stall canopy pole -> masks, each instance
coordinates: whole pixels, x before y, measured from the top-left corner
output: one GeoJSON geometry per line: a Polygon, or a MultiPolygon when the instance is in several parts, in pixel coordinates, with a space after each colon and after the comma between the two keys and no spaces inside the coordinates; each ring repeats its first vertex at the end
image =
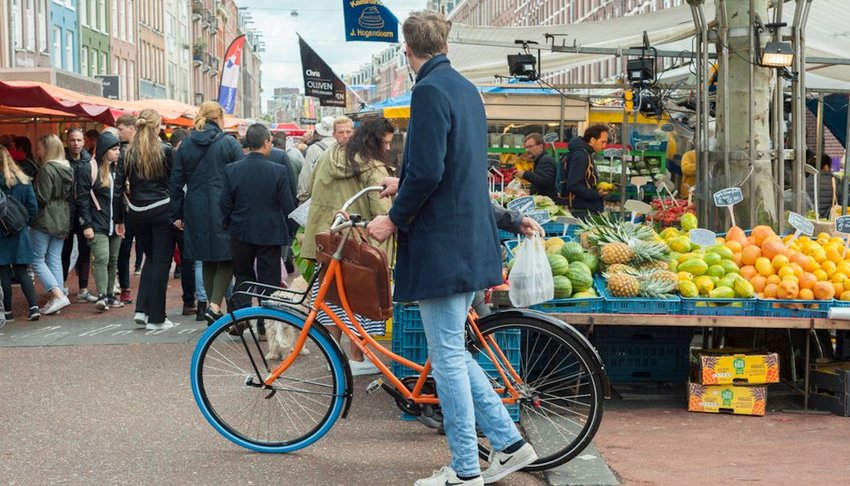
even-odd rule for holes
{"type": "MultiPolygon", "coordinates": [[[[772,146],[775,154],[774,172],[778,181],[777,214],[781,216],[778,219],[779,230],[780,234],[784,234],[785,227],[784,208],[784,198],[785,170],[784,149],[785,147],[783,133],[784,119],[784,97],[782,77],[777,75],[775,78],[775,84],[773,96],[773,142],[772,146]]],[[[783,6],[784,2],[778,2],[775,8],[774,23],[778,23],[782,22],[783,14],[783,6]]],[[[774,41],[782,41],[781,30],[778,28],[774,30],[774,41]]]]}
{"type": "Polygon", "coordinates": [[[848,188],[850,185],[850,149],[850,124],[850,95],[848,95],[847,114],[847,122],[845,134],[845,143],[844,168],[842,184],[843,188],[842,205],[842,215],[847,215],[848,197],[848,188]]]}
{"type": "MultiPolygon", "coordinates": [[[[754,170],[755,148],[754,122],[755,112],[755,91],[754,84],[756,60],[756,49],[758,48],[756,39],[755,14],[755,0],[749,0],[749,71],[748,75],[749,91],[748,125],[749,129],[748,152],[749,170],[754,170]]],[[[748,208],[750,227],[755,227],[758,223],[756,216],[756,190],[755,185],[756,176],[749,179],[748,189],[749,195],[748,208]]]]}

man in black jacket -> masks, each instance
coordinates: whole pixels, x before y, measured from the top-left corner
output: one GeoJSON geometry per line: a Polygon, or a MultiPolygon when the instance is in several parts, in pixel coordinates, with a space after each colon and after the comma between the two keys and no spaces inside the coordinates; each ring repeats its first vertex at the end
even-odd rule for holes
{"type": "MultiPolygon", "coordinates": [[[[73,248],[75,235],[77,240],[78,255],[75,266],[78,282],[77,302],[84,302],[93,303],[97,301],[97,296],[91,293],[88,289],[91,262],[90,261],[90,249],[87,241],[83,235],[83,229],[80,225],[76,212],[76,183],[72,188],[70,207],[71,221],[71,230],[64,242],[62,256],[63,274],[66,280],[70,270],[70,261],[73,248]]],[[[89,163],[92,156],[84,147],[85,143],[84,133],[81,128],[71,128],[66,132],[67,140],[66,157],[72,169],[76,181],[76,172],[81,166],[86,170],[90,169],[89,163]]]]}
{"type": "Polygon", "coordinates": [[[557,189],[556,185],[557,169],[556,163],[554,159],[545,149],[545,144],[540,133],[532,133],[525,137],[524,142],[524,149],[533,157],[534,163],[534,172],[522,171],[516,171],[516,177],[529,181],[531,184],[531,194],[536,195],[541,195],[550,197],[553,201],[557,201],[557,189]]]}
{"type": "MultiPolygon", "coordinates": [[[[220,203],[224,228],[230,233],[233,271],[237,290],[244,281],[257,281],[266,285],[280,286],[281,247],[289,244],[297,226],[293,223],[287,223],[288,215],[296,207],[291,188],[291,173],[287,167],[269,161],[268,156],[272,147],[272,138],[269,129],[260,123],[248,127],[244,143],[250,151],[245,159],[225,166],[220,203]],[[256,274],[253,266],[256,259],[256,274]]],[[[250,299],[237,296],[237,307],[250,306],[250,299]]]]}
{"type": "Polygon", "coordinates": [[[608,141],[609,136],[608,129],[605,125],[598,124],[588,127],[585,131],[583,137],[574,137],[569,143],[569,152],[563,160],[565,161],[563,171],[564,177],[561,194],[567,200],[572,214],[577,217],[583,217],[591,213],[601,213],[604,209],[603,198],[608,192],[597,190],[598,173],[592,157],[594,153],[603,150],[608,141]]]}

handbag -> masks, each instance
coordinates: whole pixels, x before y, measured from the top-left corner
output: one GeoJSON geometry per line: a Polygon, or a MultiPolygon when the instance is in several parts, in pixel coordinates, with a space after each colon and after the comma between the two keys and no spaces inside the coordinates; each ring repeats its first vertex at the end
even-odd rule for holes
{"type": "MultiPolygon", "coordinates": [[[[10,195],[6,195],[6,209],[0,213],[0,230],[6,236],[12,236],[18,234],[26,227],[29,222],[29,213],[24,206],[10,195]]],[[[6,192],[4,188],[3,192],[6,192]]]]}
{"type": "MultiPolygon", "coordinates": [[[[369,319],[382,321],[392,317],[392,302],[389,267],[386,253],[381,249],[367,242],[362,230],[358,227],[346,241],[343,247],[340,263],[342,282],[348,302],[353,312],[369,319]]],[[[321,282],[343,236],[342,232],[332,234],[329,230],[316,234],[316,260],[322,264],[319,277],[321,282]]],[[[330,287],[326,296],[328,302],[342,306],[335,281],[330,287]]]]}

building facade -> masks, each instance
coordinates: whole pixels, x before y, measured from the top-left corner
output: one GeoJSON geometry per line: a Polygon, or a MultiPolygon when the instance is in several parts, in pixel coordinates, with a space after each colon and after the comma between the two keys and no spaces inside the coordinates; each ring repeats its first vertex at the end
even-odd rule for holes
{"type": "Polygon", "coordinates": [[[191,60],[191,50],[190,11],[189,0],[166,0],[165,5],[166,94],[167,98],[189,104],[194,102],[192,97],[191,60]]]}
{"type": "Polygon", "coordinates": [[[79,23],[77,12],[77,0],[57,0],[49,2],[49,34],[51,38],[50,54],[53,67],[71,72],[79,72],[79,58],[80,46],[79,23]]]}
{"type": "Polygon", "coordinates": [[[197,105],[207,100],[215,100],[218,96],[218,87],[216,74],[218,71],[219,59],[223,52],[217,53],[218,15],[219,11],[224,12],[224,9],[219,9],[214,0],[192,0],[191,10],[192,14],[191,18],[192,44],[192,68],[193,104],[197,105]]]}
{"type": "Polygon", "coordinates": [[[3,3],[7,18],[4,24],[4,32],[0,33],[0,36],[5,37],[4,62],[4,67],[19,68],[38,68],[51,66],[50,56],[51,44],[51,38],[49,34],[48,18],[49,12],[46,0],[11,0],[3,3]]]}
{"type": "Polygon", "coordinates": [[[164,3],[160,0],[137,0],[139,25],[137,49],[137,58],[139,66],[138,73],[139,80],[138,87],[138,99],[155,99],[166,98],[166,68],[164,22],[164,3]]]}
{"type": "Polygon", "coordinates": [[[111,0],[110,4],[111,16],[110,27],[111,37],[110,41],[111,61],[111,73],[119,76],[119,98],[126,100],[134,100],[138,98],[138,87],[139,83],[137,73],[138,66],[137,59],[137,49],[138,13],[136,0],[111,0]]]}
{"type": "Polygon", "coordinates": [[[78,10],[81,40],[80,65],[80,73],[85,76],[92,77],[99,74],[110,74],[111,67],[110,56],[109,16],[107,0],[78,0],[78,10]]]}

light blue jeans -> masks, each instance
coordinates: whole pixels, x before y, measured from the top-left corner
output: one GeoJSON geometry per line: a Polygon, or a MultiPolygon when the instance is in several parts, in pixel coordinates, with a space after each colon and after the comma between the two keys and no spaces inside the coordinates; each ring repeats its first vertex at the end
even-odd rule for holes
{"type": "Polygon", "coordinates": [[[465,342],[466,317],[475,293],[465,293],[440,298],[421,300],[419,304],[430,357],[443,415],[443,423],[452,456],[451,466],[460,476],[475,476],[480,474],[476,422],[489,440],[493,449],[501,451],[522,438],[505,407],[480,366],[466,349],[465,342]]]}
{"type": "MultiPolygon", "coordinates": [[[[195,280],[196,290],[195,294],[196,298],[199,302],[207,302],[208,300],[203,281],[203,262],[199,261],[195,261],[195,280]]],[[[230,300],[233,290],[233,280],[228,287],[225,293],[225,298],[230,300]]]]}
{"type": "Polygon", "coordinates": [[[59,288],[61,291],[64,278],[61,257],[64,240],[39,231],[32,228],[30,233],[33,257],[32,262],[33,271],[41,282],[45,290],[49,293],[54,289],[59,288]]]}

